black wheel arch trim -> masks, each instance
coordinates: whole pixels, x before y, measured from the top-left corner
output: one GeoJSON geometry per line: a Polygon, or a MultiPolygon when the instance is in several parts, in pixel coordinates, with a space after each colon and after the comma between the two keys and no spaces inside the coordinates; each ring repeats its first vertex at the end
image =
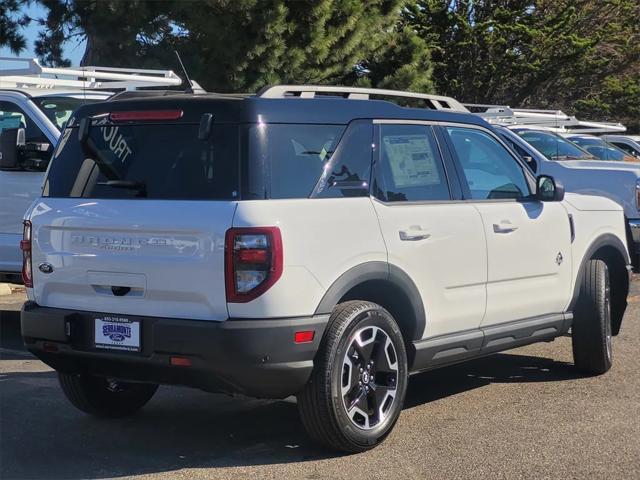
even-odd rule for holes
{"type": "MultiPolygon", "coordinates": [[[[615,235],[607,233],[596,238],[587,249],[582,259],[576,278],[573,294],[568,311],[574,311],[580,294],[581,286],[587,262],[592,259],[597,251],[604,247],[611,247],[616,249],[621,255],[626,263],[625,267],[631,264],[631,259],[627,250],[623,242],[615,235]]],[[[627,292],[624,292],[623,311],[626,309],[626,298],[628,293],[629,283],[628,276],[625,281],[627,292]]],[[[614,329],[616,334],[620,327],[619,323],[614,329]]]]}
{"type": "Polygon", "coordinates": [[[417,287],[408,274],[398,267],[389,263],[380,261],[371,261],[353,267],[341,275],[327,290],[314,314],[329,314],[343,297],[352,289],[368,281],[377,280],[387,281],[399,288],[407,295],[415,316],[416,322],[414,333],[414,338],[406,340],[418,340],[422,338],[426,325],[426,316],[422,298],[417,287]]]}

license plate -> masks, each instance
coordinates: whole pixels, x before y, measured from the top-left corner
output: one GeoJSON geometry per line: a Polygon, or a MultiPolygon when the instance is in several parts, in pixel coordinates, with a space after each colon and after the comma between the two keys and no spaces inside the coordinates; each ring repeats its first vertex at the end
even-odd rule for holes
{"type": "Polygon", "coordinates": [[[135,320],[131,320],[127,318],[115,316],[103,316],[105,317],[95,318],[95,348],[118,350],[133,351],[140,352],[140,322],[135,320]]]}

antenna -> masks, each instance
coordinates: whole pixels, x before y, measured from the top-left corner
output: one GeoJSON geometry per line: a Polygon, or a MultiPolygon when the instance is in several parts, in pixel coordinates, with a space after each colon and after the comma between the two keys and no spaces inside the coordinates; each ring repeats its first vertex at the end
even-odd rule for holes
{"type": "Polygon", "coordinates": [[[175,53],[177,57],[182,70],[189,86],[186,90],[185,88],[185,93],[189,93],[193,94],[194,92],[194,87],[192,82],[185,67],[177,50],[174,50],[174,54],[175,53]]]}

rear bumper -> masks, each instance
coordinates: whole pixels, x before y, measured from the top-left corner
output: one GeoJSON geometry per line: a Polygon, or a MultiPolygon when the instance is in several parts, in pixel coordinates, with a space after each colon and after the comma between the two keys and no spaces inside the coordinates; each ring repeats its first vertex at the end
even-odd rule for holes
{"type": "Polygon", "coordinates": [[[129,316],[141,322],[141,352],[127,352],[96,349],[93,344],[94,329],[93,323],[96,313],[41,307],[33,302],[26,302],[21,313],[22,336],[28,350],[56,370],[68,373],[86,373],[135,381],[193,386],[207,391],[237,393],[262,398],[282,398],[297,393],[309,379],[313,365],[313,360],[328,320],[328,315],[299,318],[273,319],[229,320],[221,322],[129,316]],[[315,330],[312,343],[294,344],[294,333],[301,330],[315,330]],[[188,367],[171,365],[170,360],[173,356],[186,357],[192,362],[188,367]]]}

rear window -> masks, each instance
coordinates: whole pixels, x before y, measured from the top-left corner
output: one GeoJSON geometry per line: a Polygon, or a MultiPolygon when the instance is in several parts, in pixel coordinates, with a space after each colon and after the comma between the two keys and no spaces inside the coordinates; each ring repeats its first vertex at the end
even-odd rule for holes
{"type": "Polygon", "coordinates": [[[197,139],[198,125],[190,124],[152,124],[120,125],[106,124],[98,125],[94,123],[89,132],[88,140],[82,146],[78,138],[78,127],[68,128],[64,131],[54,155],[42,196],[59,197],[200,200],[226,200],[238,198],[239,145],[239,130],[237,125],[214,125],[209,141],[197,139]]]}

